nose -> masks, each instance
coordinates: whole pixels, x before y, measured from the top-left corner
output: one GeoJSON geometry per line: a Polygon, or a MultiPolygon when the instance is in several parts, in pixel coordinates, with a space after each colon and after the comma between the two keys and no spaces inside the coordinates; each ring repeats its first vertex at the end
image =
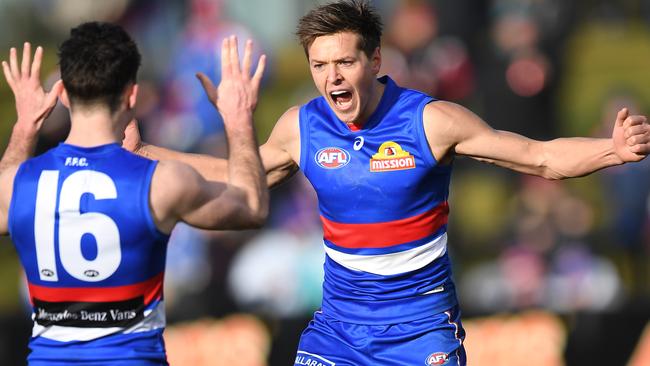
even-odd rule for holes
{"type": "Polygon", "coordinates": [[[340,83],[342,79],[337,66],[336,64],[329,64],[328,67],[327,81],[332,84],[336,84],[340,83]]]}

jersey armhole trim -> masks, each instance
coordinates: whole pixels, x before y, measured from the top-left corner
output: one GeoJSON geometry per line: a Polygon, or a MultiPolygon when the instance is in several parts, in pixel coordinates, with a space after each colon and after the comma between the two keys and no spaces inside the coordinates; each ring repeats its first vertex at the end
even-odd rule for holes
{"type": "Polygon", "coordinates": [[[436,101],[437,100],[431,97],[427,97],[422,100],[418,106],[416,117],[416,130],[418,134],[419,138],[420,147],[422,151],[422,157],[431,167],[435,167],[439,164],[432,152],[425,132],[424,123],[423,113],[425,108],[428,104],[436,101]]]}
{"type": "Polygon", "coordinates": [[[140,197],[142,197],[142,202],[141,206],[143,211],[144,219],[151,233],[155,237],[162,239],[169,237],[169,235],[162,233],[157,227],[154,220],[151,210],[150,198],[152,178],[158,163],[158,160],[150,160],[145,173],[145,178],[143,183],[141,189],[140,197]]]}
{"type": "Polygon", "coordinates": [[[306,162],[308,150],[308,145],[310,140],[309,136],[309,132],[308,119],[306,115],[306,110],[305,105],[302,105],[299,110],[299,127],[300,137],[299,135],[300,143],[300,164],[299,168],[302,170],[304,175],[307,176],[307,172],[309,164],[306,162]]]}
{"type": "Polygon", "coordinates": [[[26,163],[21,163],[15,174],[12,186],[12,195],[11,199],[7,213],[7,230],[10,237],[12,236],[14,219],[13,220],[14,215],[13,214],[15,207],[17,199],[19,186],[18,181],[22,173],[26,163]]]}

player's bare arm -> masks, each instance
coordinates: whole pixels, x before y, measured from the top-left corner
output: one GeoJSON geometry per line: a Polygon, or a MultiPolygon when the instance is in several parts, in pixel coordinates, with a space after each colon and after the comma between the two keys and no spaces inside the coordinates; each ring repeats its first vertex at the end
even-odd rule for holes
{"type": "MultiPolygon", "coordinates": [[[[198,172],[188,165],[177,161],[169,160],[159,162],[152,180],[151,191],[151,201],[153,216],[158,228],[163,232],[170,233],[177,221],[182,221],[192,226],[212,230],[226,230],[235,229],[258,228],[264,223],[268,209],[266,204],[262,203],[252,206],[248,204],[248,194],[245,189],[228,183],[205,180],[198,172]]],[[[268,200],[268,196],[262,195],[259,201],[268,200]]]]}
{"type": "Polygon", "coordinates": [[[8,216],[9,208],[12,196],[14,179],[19,165],[9,165],[0,174],[0,235],[8,235],[8,216]]]}
{"type": "Polygon", "coordinates": [[[272,188],[284,182],[293,176],[299,169],[298,163],[300,160],[300,142],[299,119],[299,107],[295,106],[286,111],[280,118],[274,127],[266,143],[260,147],[260,152],[264,166],[268,186],[272,188]]]}
{"type": "MultiPolygon", "coordinates": [[[[259,147],[259,151],[267,178],[267,184],[269,188],[275,187],[293,176],[299,169],[298,164],[300,158],[299,107],[295,106],[286,111],[280,118],[273,129],[266,143],[259,147]]],[[[203,154],[185,153],[148,144],[141,141],[136,121],[132,121],[125,131],[124,147],[142,156],[156,160],[174,160],[182,162],[191,166],[207,180],[224,182],[228,180],[228,160],[218,158],[203,154]]]]}
{"type": "Polygon", "coordinates": [[[181,152],[147,143],[141,140],[137,120],[132,120],[127,127],[125,131],[125,138],[121,144],[124,148],[141,156],[154,160],[171,160],[180,161],[191,166],[201,174],[207,180],[213,181],[226,182],[228,175],[228,169],[227,160],[204,154],[200,154],[181,152]]]}
{"type": "Polygon", "coordinates": [[[9,62],[2,61],[2,66],[5,79],[15,97],[17,120],[13,128],[9,142],[0,162],[0,235],[7,235],[7,217],[13,185],[13,180],[18,167],[22,162],[33,155],[38,133],[45,119],[55,106],[57,99],[62,90],[62,82],[58,81],[48,93],[43,90],[40,80],[40,73],[43,51],[42,47],[37,47],[32,60],[31,44],[26,42],[23,47],[22,58],[19,62],[16,48],[10,48],[9,62]]]}
{"type": "Polygon", "coordinates": [[[441,161],[446,161],[456,154],[468,156],[480,161],[490,163],[524,173],[541,176],[550,179],[561,179],[586,175],[606,167],[641,160],[650,150],[650,129],[645,116],[632,115],[625,109],[620,111],[614,124],[612,138],[607,139],[591,138],[561,138],[548,141],[537,141],[511,132],[495,130],[473,113],[463,107],[453,103],[439,101],[430,104],[425,108],[424,117],[425,130],[434,156],[441,161]]]}
{"type": "Polygon", "coordinates": [[[161,162],[157,168],[152,181],[152,210],[161,230],[169,232],[176,221],[183,221],[194,226],[209,229],[230,229],[258,227],[265,221],[268,211],[268,194],[252,121],[261,79],[265,65],[265,56],[261,57],[253,76],[251,77],[252,42],[248,40],[244,53],[243,65],[240,66],[236,39],[233,35],[223,41],[221,58],[222,78],[219,86],[215,87],[208,77],[201,73],[198,76],[209,98],[223,117],[226,135],[230,146],[227,182],[208,182],[189,166],[178,162],[161,162]]]}
{"type": "Polygon", "coordinates": [[[15,97],[17,120],[15,124],[7,147],[0,162],[0,172],[12,165],[17,165],[33,155],[38,133],[44,120],[50,114],[56,103],[57,99],[63,88],[62,81],[57,81],[50,92],[43,91],[40,80],[40,73],[43,51],[42,47],[37,47],[32,60],[31,44],[27,42],[23,46],[21,62],[18,61],[17,49],[12,47],[9,54],[9,62],[2,61],[2,66],[5,79],[15,97]]]}

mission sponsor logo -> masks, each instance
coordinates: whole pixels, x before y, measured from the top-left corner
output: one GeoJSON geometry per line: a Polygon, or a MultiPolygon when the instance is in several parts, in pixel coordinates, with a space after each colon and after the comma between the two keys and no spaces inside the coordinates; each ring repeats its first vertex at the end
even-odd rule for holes
{"type": "Polygon", "coordinates": [[[408,152],[403,150],[400,145],[392,141],[387,141],[380,146],[377,153],[373,155],[370,161],[370,172],[379,172],[401,170],[411,169],[415,168],[415,158],[408,152]]]}
{"type": "Polygon", "coordinates": [[[438,365],[444,365],[448,363],[449,357],[447,353],[441,352],[437,352],[428,356],[426,360],[425,365],[429,366],[438,365]]]}
{"type": "Polygon", "coordinates": [[[350,154],[345,150],[341,148],[335,147],[327,147],[321,149],[316,152],[315,156],[315,160],[318,165],[323,168],[328,169],[337,169],[342,167],[348,164],[350,160],[350,154]]]}

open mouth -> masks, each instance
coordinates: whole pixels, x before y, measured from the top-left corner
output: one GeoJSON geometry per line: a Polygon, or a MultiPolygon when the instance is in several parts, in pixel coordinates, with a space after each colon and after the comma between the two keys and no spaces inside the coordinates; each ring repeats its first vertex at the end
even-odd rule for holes
{"type": "Polygon", "coordinates": [[[339,91],[335,91],[330,93],[330,97],[331,97],[335,105],[340,109],[346,109],[351,106],[352,100],[352,93],[348,91],[341,90],[339,91]]]}

